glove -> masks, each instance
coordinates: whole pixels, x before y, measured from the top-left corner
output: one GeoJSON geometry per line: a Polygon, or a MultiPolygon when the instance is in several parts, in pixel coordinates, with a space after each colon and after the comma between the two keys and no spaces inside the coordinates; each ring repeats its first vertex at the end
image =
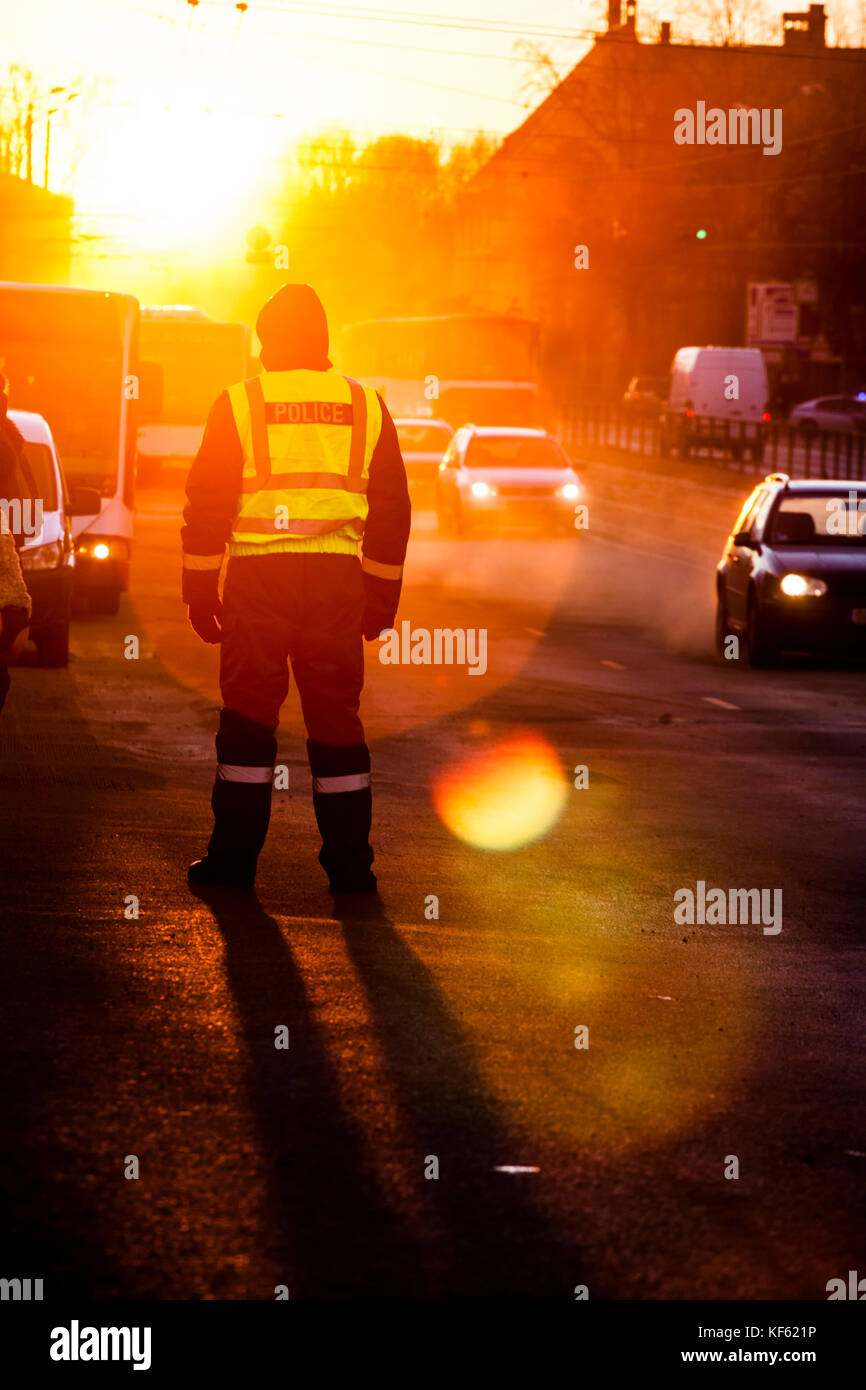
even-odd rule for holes
{"type": "Polygon", "coordinates": [[[217,599],[214,604],[199,602],[191,603],[188,607],[188,615],[190,623],[196,633],[206,644],[219,644],[222,639],[222,631],[221,626],[223,610],[221,602],[217,599]]]}
{"type": "Polygon", "coordinates": [[[376,640],[382,631],[393,627],[396,614],[391,610],[385,610],[377,606],[367,603],[364,610],[362,628],[364,638],[368,641],[376,640]]]}
{"type": "Polygon", "coordinates": [[[362,623],[363,637],[369,641],[376,640],[382,631],[393,627],[400,595],[401,581],[386,580],[363,571],[364,597],[364,605],[362,623]]]}
{"type": "Polygon", "coordinates": [[[219,570],[192,571],[185,569],[183,573],[183,598],[187,605],[189,621],[197,635],[207,644],[219,644],[222,639],[221,625],[223,610],[219,597],[219,570]]]}

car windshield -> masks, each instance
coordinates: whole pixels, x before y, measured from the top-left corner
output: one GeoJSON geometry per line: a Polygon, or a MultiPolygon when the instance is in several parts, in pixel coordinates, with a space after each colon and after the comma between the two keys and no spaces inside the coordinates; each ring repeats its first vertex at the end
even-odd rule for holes
{"type": "Polygon", "coordinates": [[[527,438],[503,436],[499,437],[476,438],[470,441],[465,457],[465,466],[474,469],[503,468],[517,468],[562,469],[568,467],[568,462],[554,439],[527,438]]]}
{"type": "Polygon", "coordinates": [[[866,489],[853,489],[810,494],[788,495],[783,498],[773,520],[769,543],[778,546],[821,546],[866,544],[866,489]]]}
{"type": "Polygon", "coordinates": [[[56,477],[53,459],[49,447],[44,444],[25,441],[23,453],[25,465],[17,470],[16,485],[16,495],[33,500],[40,499],[44,511],[57,510],[58,504],[56,477]]]}
{"type": "Polygon", "coordinates": [[[401,451],[412,453],[444,453],[451,437],[451,430],[447,427],[424,424],[415,424],[409,425],[401,424],[396,426],[401,451]]]}

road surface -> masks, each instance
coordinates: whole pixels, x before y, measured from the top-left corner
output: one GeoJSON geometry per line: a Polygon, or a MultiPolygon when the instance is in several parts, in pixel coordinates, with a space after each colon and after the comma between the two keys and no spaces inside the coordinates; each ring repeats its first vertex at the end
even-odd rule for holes
{"type": "MultiPolygon", "coordinates": [[[[44,1278],[46,1298],[272,1299],[281,1285],[295,1298],[570,1298],[583,1285],[592,1299],[824,1299],[827,1281],[861,1265],[866,1135],[863,1128],[864,671],[802,663],[762,674],[718,664],[711,653],[712,569],[738,496],[697,504],[671,528],[594,468],[590,531],[575,540],[520,537],[443,542],[422,513],[412,542],[401,616],[417,627],[487,628],[487,672],[381,664],[368,645],[367,721],[375,772],[375,839],[382,908],[336,915],[320,867],[295,693],[285,707],[279,758],[290,784],[278,792],[254,902],[207,903],[189,893],[184,869],[207,843],[217,654],[195,640],[179,602],[178,496],[167,489],[142,493],[132,587],[117,617],[77,621],[68,671],[18,667],[0,729],[3,865],[3,1274],[44,1278]],[[538,840],[498,852],[472,847],[444,824],[433,802],[442,778],[523,731],[544,742],[566,788],[560,816],[538,840]],[[783,929],[675,922],[675,892],[709,886],[782,890],[783,929]]],[[[533,824],[533,804],[518,772],[498,795],[533,824]]]]}

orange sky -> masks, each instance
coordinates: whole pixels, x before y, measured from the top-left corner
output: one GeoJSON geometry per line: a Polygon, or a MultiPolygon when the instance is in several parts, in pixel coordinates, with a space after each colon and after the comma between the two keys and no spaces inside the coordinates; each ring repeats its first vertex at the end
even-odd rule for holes
{"type": "MultiPolygon", "coordinates": [[[[141,276],[189,262],[201,267],[243,250],[245,232],[254,223],[280,224],[273,204],[285,174],[279,155],[301,134],[332,127],[348,127],[359,140],[388,130],[437,135],[446,143],[471,137],[479,129],[502,134],[518,125],[542,95],[519,43],[533,42],[549,54],[563,75],[586,51],[592,33],[604,27],[607,0],[466,0],[465,11],[453,0],[437,11],[431,0],[388,0],[381,10],[359,0],[252,0],[242,17],[231,0],[203,0],[194,9],[184,0],[29,0],[4,14],[0,83],[9,62],[31,69],[43,94],[55,85],[81,92],[65,109],[62,96],[37,102],[34,141],[35,174],[40,178],[48,104],[60,105],[52,126],[51,186],[76,196],[78,282],[101,277],[110,260],[140,285],[141,276]]],[[[675,37],[683,34],[682,0],[655,0],[654,14],[674,16],[675,37]]],[[[638,8],[651,36],[657,27],[647,8],[638,8]]],[[[781,40],[780,2],[773,42],[781,40]]]]}
{"type": "MultiPolygon", "coordinates": [[[[215,248],[255,221],[267,221],[267,200],[275,184],[278,153],[302,133],[330,126],[349,127],[359,137],[392,128],[422,135],[435,130],[447,141],[470,137],[478,129],[504,132],[519,124],[534,99],[525,87],[529,66],[514,53],[528,11],[524,0],[474,0],[465,16],[456,4],[439,13],[429,0],[399,0],[387,9],[374,9],[357,1],[268,0],[239,15],[231,0],[203,0],[194,10],[182,0],[29,0],[4,21],[4,57],[32,69],[44,92],[57,85],[84,90],[53,121],[51,183],[75,194],[83,232],[102,235],[107,232],[153,256],[215,248]]],[[[561,59],[564,72],[586,47],[585,39],[557,37],[587,24],[594,5],[548,0],[532,10],[533,37],[561,59]]],[[[43,122],[36,127],[36,170],[40,172],[43,122]]]]}

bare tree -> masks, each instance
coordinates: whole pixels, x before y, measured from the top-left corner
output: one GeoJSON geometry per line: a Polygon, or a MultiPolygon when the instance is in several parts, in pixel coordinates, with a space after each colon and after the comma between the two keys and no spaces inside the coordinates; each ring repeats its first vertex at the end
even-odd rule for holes
{"type": "Polygon", "coordinates": [[[544,99],[559,86],[568,69],[560,71],[549,52],[536,42],[520,39],[514,45],[515,55],[524,59],[529,67],[521,82],[521,92],[529,99],[544,99]]]}
{"type": "Polygon", "coordinates": [[[28,125],[32,103],[38,98],[32,72],[12,64],[8,69],[5,80],[0,90],[0,172],[21,177],[26,171],[26,163],[29,134],[28,125]]]}
{"type": "Polygon", "coordinates": [[[781,23],[779,13],[768,11],[766,0],[695,0],[676,0],[674,24],[675,36],[718,46],[731,46],[760,43],[779,42],[781,23]]]}

